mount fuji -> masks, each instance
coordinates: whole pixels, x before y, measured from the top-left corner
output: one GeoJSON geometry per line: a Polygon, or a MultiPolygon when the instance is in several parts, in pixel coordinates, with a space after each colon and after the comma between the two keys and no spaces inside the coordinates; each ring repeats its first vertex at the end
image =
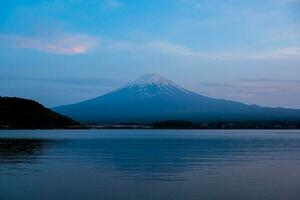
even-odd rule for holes
{"type": "Polygon", "coordinates": [[[210,98],[190,91],[183,88],[169,80],[157,74],[148,74],[139,78],[126,86],[101,96],[75,104],[56,107],[53,110],[67,116],[84,123],[146,123],[170,120],[183,120],[196,122],[205,121],[232,121],[255,120],[300,120],[300,110],[294,109],[275,108],[263,107],[255,105],[247,105],[242,103],[220,99],[210,98]]]}

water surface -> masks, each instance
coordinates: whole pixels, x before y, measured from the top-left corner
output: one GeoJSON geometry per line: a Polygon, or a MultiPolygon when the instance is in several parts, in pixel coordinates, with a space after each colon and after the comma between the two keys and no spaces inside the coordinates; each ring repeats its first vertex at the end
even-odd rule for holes
{"type": "Polygon", "coordinates": [[[105,199],[110,200],[119,199],[142,200],[159,200],[178,199],[197,200],[201,199],[244,200],[280,200],[284,199],[295,200],[300,200],[300,131],[264,131],[260,130],[252,131],[242,130],[228,131],[198,130],[71,130],[63,131],[51,130],[47,131],[0,131],[0,200],[7,200],[60,200],[64,199],[81,200],[105,199]]]}

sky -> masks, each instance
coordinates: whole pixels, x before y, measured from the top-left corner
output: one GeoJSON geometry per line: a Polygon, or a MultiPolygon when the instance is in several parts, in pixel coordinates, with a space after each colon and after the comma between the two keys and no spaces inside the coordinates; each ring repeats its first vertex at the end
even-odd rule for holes
{"type": "Polygon", "coordinates": [[[15,96],[33,99],[49,107],[77,102],[98,96],[124,85],[147,73],[157,73],[190,90],[210,97],[228,99],[250,104],[277,107],[300,108],[300,0],[150,0],[146,1],[130,0],[0,0],[0,96],[15,96]]]}

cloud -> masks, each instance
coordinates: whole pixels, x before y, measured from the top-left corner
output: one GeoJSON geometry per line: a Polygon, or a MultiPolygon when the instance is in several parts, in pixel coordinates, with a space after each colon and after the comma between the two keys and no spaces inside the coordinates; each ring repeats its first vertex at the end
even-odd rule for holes
{"type": "Polygon", "coordinates": [[[6,34],[0,34],[0,41],[4,41],[9,42],[12,46],[16,48],[31,49],[38,51],[64,55],[70,55],[83,54],[94,48],[98,45],[99,41],[97,38],[82,34],[58,34],[48,37],[39,37],[41,36],[34,37],[6,34]]]}
{"type": "Polygon", "coordinates": [[[262,78],[258,79],[254,78],[242,78],[237,80],[228,82],[199,82],[199,87],[198,91],[205,95],[214,97],[218,98],[231,99],[236,101],[243,102],[251,104],[255,103],[260,105],[273,106],[280,106],[285,105],[285,107],[299,108],[300,92],[300,80],[290,80],[276,79],[262,78]]]}
{"type": "Polygon", "coordinates": [[[239,51],[227,51],[209,52],[197,51],[193,49],[186,46],[174,43],[164,42],[159,41],[157,42],[140,42],[118,41],[108,41],[105,45],[108,49],[118,51],[130,51],[139,53],[143,52],[145,53],[152,52],[169,55],[185,57],[197,59],[215,60],[228,61],[251,60],[272,60],[295,59],[300,60],[300,47],[287,47],[275,48],[266,50],[248,51],[243,50],[239,51]]]}
{"type": "Polygon", "coordinates": [[[238,80],[242,82],[255,83],[278,83],[285,84],[283,83],[289,84],[291,83],[296,84],[300,84],[300,80],[292,80],[282,79],[278,79],[262,78],[242,78],[238,80]]]}
{"type": "Polygon", "coordinates": [[[278,79],[258,78],[260,79],[252,78],[243,78],[239,79],[233,83],[211,82],[201,82],[199,83],[201,87],[215,88],[216,89],[225,90],[237,93],[241,92],[245,93],[249,93],[259,95],[266,95],[266,94],[275,96],[290,95],[298,96],[299,98],[300,86],[300,80],[290,80],[278,79]]]}
{"type": "MultiPolygon", "coordinates": [[[[191,8],[197,8],[196,11],[202,16],[196,21],[193,17],[190,21],[186,20],[177,28],[188,27],[183,29],[182,34],[188,34],[189,29],[202,36],[206,33],[209,40],[219,41],[220,38],[225,39],[218,43],[219,47],[225,44],[228,46],[241,45],[239,46],[257,47],[261,49],[267,46],[271,47],[287,45],[288,46],[299,44],[300,39],[299,16],[300,0],[267,0],[259,2],[259,7],[256,1],[222,0],[180,0],[185,6],[189,6],[191,8]],[[232,44],[227,42],[232,40],[232,44]],[[200,30],[202,30],[201,34],[199,34],[200,30]]],[[[195,42],[200,39],[195,38],[195,42]]],[[[214,41],[210,41],[213,45],[214,41]]]]}
{"type": "Polygon", "coordinates": [[[115,0],[106,0],[104,4],[104,7],[108,9],[118,9],[124,7],[124,4],[119,1],[115,0]]]}
{"type": "Polygon", "coordinates": [[[53,77],[47,78],[19,77],[15,76],[5,76],[1,74],[0,77],[0,94],[3,96],[20,96],[25,98],[34,99],[50,107],[67,104],[80,102],[84,100],[93,98],[100,95],[111,91],[119,87],[128,83],[128,82],[123,80],[110,78],[95,78],[91,77],[79,78],[72,78],[68,77],[62,78],[57,78],[53,77]]]}
{"type": "MultiPolygon", "coordinates": [[[[179,44],[161,41],[142,42],[118,41],[106,39],[102,44],[102,48],[108,50],[142,52],[147,52],[151,51],[157,53],[199,59],[232,61],[245,60],[271,60],[294,59],[300,59],[300,47],[287,47],[275,48],[267,50],[253,51],[228,51],[208,52],[198,51],[183,45],[179,44]]],[[[44,52],[66,55],[84,54],[97,47],[100,42],[100,39],[89,35],[81,34],[57,34],[47,37],[43,37],[39,36],[35,37],[31,36],[23,36],[11,34],[0,34],[0,41],[4,41],[9,42],[12,46],[16,48],[33,49],[37,51],[44,52]]]]}
{"type": "Polygon", "coordinates": [[[50,0],[46,0],[42,2],[39,2],[37,6],[35,6],[39,9],[44,9],[45,11],[52,12],[59,12],[64,11],[67,9],[71,11],[72,11],[72,8],[80,7],[80,13],[86,15],[85,11],[90,10],[88,11],[94,10],[98,11],[98,12],[102,10],[112,10],[119,9],[125,7],[124,3],[118,0],[50,0]]]}
{"type": "Polygon", "coordinates": [[[158,43],[154,43],[150,45],[160,50],[161,50],[161,52],[168,54],[180,55],[185,56],[192,56],[198,54],[200,56],[201,56],[200,53],[195,52],[192,50],[182,45],[175,44],[162,42],[156,42],[158,43]]]}
{"type": "Polygon", "coordinates": [[[115,79],[103,78],[30,78],[10,77],[0,77],[0,81],[5,81],[24,82],[28,82],[45,83],[56,84],[73,85],[88,86],[107,87],[117,87],[125,84],[128,82],[124,81],[115,79]]]}
{"type": "Polygon", "coordinates": [[[223,83],[211,82],[200,82],[199,84],[204,87],[220,88],[241,88],[246,89],[250,87],[247,86],[240,85],[234,84],[223,83]]]}
{"type": "Polygon", "coordinates": [[[161,42],[150,45],[159,50],[163,53],[170,54],[178,56],[188,56],[196,58],[210,59],[217,60],[269,60],[292,59],[300,59],[300,48],[296,47],[283,47],[281,48],[262,51],[250,52],[240,51],[242,52],[211,52],[213,53],[207,52],[202,52],[196,51],[182,45],[174,44],[170,43],[161,42]]]}

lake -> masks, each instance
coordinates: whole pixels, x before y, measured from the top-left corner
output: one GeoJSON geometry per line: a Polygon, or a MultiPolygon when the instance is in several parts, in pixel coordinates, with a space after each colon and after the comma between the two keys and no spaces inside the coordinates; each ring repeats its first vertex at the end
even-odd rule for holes
{"type": "Polygon", "coordinates": [[[300,130],[165,130],[27,130],[9,131],[1,130],[0,135],[0,200],[61,200],[65,199],[80,200],[117,200],[121,199],[136,200],[230,200],[300,200],[300,130]]]}

